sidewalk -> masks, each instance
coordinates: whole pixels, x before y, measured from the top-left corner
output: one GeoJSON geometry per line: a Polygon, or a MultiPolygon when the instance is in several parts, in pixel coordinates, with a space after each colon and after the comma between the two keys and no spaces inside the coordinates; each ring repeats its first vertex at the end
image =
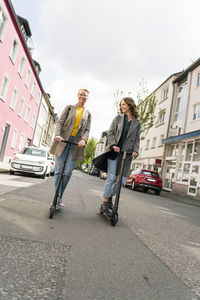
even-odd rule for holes
{"type": "Polygon", "coordinates": [[[171,192],[167,192],[169,191],[162,190],[161,195],[161,196],[176,202],[184,203],[186,204],[195,206],[200,207],[200,200],[199,200],[194,197],[188,195],[186,196],[178,194],[171,192]]]}
{"type": "Polygon", "coordinates": [[[10,169],[10,164],[5,162],[0,162],[0,173],[8,173],[10,169]]]}

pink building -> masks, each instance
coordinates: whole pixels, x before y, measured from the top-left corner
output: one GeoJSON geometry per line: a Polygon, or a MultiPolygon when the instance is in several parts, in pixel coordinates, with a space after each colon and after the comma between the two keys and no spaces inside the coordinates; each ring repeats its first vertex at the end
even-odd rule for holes
{"type": "Polygon", "coordinates": [[[38,65],[35,67],[34,63],[27,45],[27,40],[31,35],[31,33],[28,22],[22,18],[20,23],[9,0],[2,0],[0,3],[0,161],[4,161],[7,162],[11,156],[25,145],[32,143],[33,138],[42,96],[44,91],[38,76],[38,65]]]}

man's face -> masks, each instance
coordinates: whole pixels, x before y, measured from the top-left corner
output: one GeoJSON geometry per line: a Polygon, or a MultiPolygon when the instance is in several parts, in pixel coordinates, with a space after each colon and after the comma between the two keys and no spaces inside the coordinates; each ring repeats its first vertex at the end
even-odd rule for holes
{"type": "Polygon", "coordinates": [[[86,91],[82,90],[80,90],[78,94],[78,104],[82,106],[84,106],[85,103],[88,98],[88,93],[86,91]]]}

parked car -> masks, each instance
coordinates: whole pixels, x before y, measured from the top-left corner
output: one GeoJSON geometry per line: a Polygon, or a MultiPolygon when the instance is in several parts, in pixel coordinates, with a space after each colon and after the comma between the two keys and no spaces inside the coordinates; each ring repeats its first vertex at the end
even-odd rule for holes
{"type": "Polygon", "coordinates": [[[47,158],[50,170],[50,175],[52,175],[53,177],[55,170],[55,165],[54,156],[50,155],[49,154],[48,158],[47,158]]]}
{"type": "Polygon", "coordinates": [[[23,148],[20,152],[15,154],[12,158],[10,164],[10,174],[14,174],[14,172],[21,172],[26,173],[35,174],[39,176],[44,179],[46,175],[49,176],[50,174],[50,168],[47,157],[48,157],[46,149],[42,149],[28,146],[23,148]]]}
{"type": "Polygon", "coordinates": [[[100,171],[100,173],[99,177],[102,179],[106,179],[107,177],[107,173],[102,171],[100,171]]]}
{"type": "Polygon", "coordinates": [[[98,168],[94,167],[90,170],[89,174],[91,175],[98,176],[99,176],[100,172],[100,170],[98,168]]]}
{"type": "Polygon", "coordinates": [[[154,191],[156,195],[160,195],[160,194],[162,187],[162,180],[159,175],[158,172],[144,169],[138,169],[140,168],[136,169],[131,173],[130,177],[128,177],[126,181],[125,186],[131,186],[132,189],[135,190],[139,188],[142,188],[144,192],[147,192],[148,190],[152,190],[154,191]]]}

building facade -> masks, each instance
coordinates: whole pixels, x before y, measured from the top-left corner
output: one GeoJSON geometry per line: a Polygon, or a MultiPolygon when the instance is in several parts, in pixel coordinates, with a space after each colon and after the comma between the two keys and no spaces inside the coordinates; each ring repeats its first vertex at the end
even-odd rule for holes
{"type": "Polygon", "coordinates": [[[163,141],[165,148],[165,154],[163,170],[163,174],[164,188],[180,194],[193,196],[200,200],[200,59],[198,59],[178,77],[174,81],[174,94],[168,133],[167,137],[163,141]]]}
{"type": "Polygon", "coordinates": [[[0,0],[0,59],[1,63],[0,74],[0,161],[8,161],[11,156],[25,145],[32,144],[36,124],[42,96],[44,91],[36,71],[35,66],[30,54],[27,44],[27,40],[31,33],[28,24],[24,23],[20,24],[20,23],[9,0],[0,0]]]}
{"type": "Polygon", "coordinates": [[[155,116],[154,126],[150,128],[147,133],[141,133],[141,137],[139,157],[135,160],[133,160],[131,165],[131,169],[135,169],[136,167],[143,168],[151,170],[156,170],[161,174],[163,164],[164,150],[164,146],[162,142],[167,136],[169,120],[170,120],[170,108],[172,104],[173,95],[174,91],[173,82],[174,80],[180,73],[172,75],[159,86],[153,93],[156,99],[155,116]]]}

